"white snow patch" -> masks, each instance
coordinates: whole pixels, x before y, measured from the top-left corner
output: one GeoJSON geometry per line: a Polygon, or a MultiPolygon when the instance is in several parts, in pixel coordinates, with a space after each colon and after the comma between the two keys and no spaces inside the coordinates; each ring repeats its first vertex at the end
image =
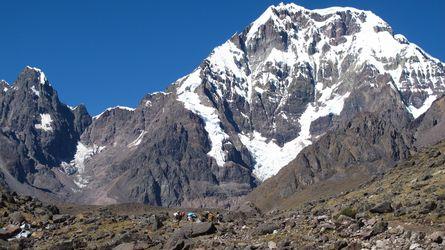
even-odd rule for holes
{"type": "Polygon", "coordinates": [[[217,110],[212,107],[206,106],[201,103],[199,95],[195,92],[196,88],[201,84],[202,80],[200,77],[200,68],[196,70],[186,78],[182,84],[178,89],[178,100],[183,102],[185,108],[193,112],[198,115],[204,120],[205,124],[205,128],[209,136],[211,143],[211,150],[207,154],[215,159],[219,166],[223,166],[225,161],[225,157],[226,153],[222,150],[223,142],[230,137],[221,128],[217,110]]]}
{"type": "Polygon", "coordinates": [[[77,168],[79,173],[84,173],[85,169],[85,165],[84,164],[85,160],[98,153],[105,149],[105,146],[98,146],[94,144],[92,144],[94,145],[89,147],[78,141],[76,153],[72,162],[77,168]]]}
{"type": "Polygon", "coordinates": [[[73,111],[77,109],[79,107],[77,106],[73,106],[75,107],[68,105],[66,105],[69,109],[73,111]]]}
{"type": "Polygon", "coordinates": [[[169,92],[158,91],[150,93],[150,95],[157,95],[159,94],[164,95],[168,95],[172,93],[169,92]]]}
{"type": "Polygon", "coordinates": [[[8,88],[6,86],[3,90],[3,92],[7,92],[8,90],[8,88]]]}
{"type": "Polygon", "coordinates": [[[94,145],[89,147],[85,145],[79,141],[77,145],[77,149],[74,158],[70,163],[70,165],[75,167],[77,170],[77,174],[73,180],[76,185],[80,188],[83,188],[87,186],[88,182],[88,180],[82,176],[84,174],[85,170],[85,160],[100,152],[105,149],[105,146],[98,146],[94,144],[92,144],[94,145]]]}
{"type": "Polygon", "coordinates": [[[246,119],[249,119],[249,116],[248,116],[242,112],[239,113],[246,119]]]}
{"type": "Polygon", "coordinates": [[[40,114],[41,121],[40,124],[35,124],[35,128],[38,129],[46,131],[51,131],[54,129],[51,126],[51,124],[53,121],[50,115],[51,114],[44,114],[40,114]]]}
{"type": "Polygon", "coordinates": [[[253,90],[250,77],[246,74],[249,70],[246,64],[244,64],[245,53],[237,47],[234,43],[229,40],[220,46],[216,47],[212,52],[207,59],[210,64],[210,68],[213,73],[219,75],[224,79],[221,81],[210,78],[206,79],[216,88],[216,93],[220,98],[223,97],[223,91],[227,90],[228,86],[227,82],[232,82],[232,94],[235,93],[243,98],[248,102],[250,102],[253,90]]]}
{"type": "Polygon", "coordinates": [[[40,92],[37,90],[36,90],[35,86],[31,86],[31,90],[36,96],[40,97],[40,92]]]}
{"type": "Polygon", "coordinates": [[[132,112],[136,109],[132,108],[123,106],[114,106],[116,107],[112,107],[108,108],[104,111],[97,115],[93,117],[93,119],[97,119],[101,117],[104,113],[115,109],[117,109],[126,110],[132,112]]]}
{"type": "Polygon", "coordinates": [[[142,131],[140,134],[134,141],[127,145],[129,148],[138,146],[141,143],[144,136],[147,132],[148,131],[142,131]]]}
{"type": "Polygon", "coordinates": [[[413,116],[415,119],[422,115],[424,113],[430,108],[432,104],[437,98],[437,96],[435,95],[429,95],[424,101],[423,105],[419,108],[415,108],[413,105],[408,106],[407,109],[413,116]]]}
{"type": "Polygon", "coordinates": [[[263,94],[265,91],[265,90],[259,87],[256,87],[254,88],[257,93],[263,94]]]}
{"type": "Polygon", "coordinates": [[[409,44],[409,42],[405,36],[401,34],[396,34],[395,33],[394,38],[401,43],[405,44],[409,44]]]}
{"type": "Polygon", "coordinates": [[[266,60],[266,62],[268,61],[278,63],[284,63],[290,66],[293,66],[297,61],[297,54],[289,48],[288,51],[282,51],[275,48],[273,48],[268,56],[266,60]]]}
{"type": "Polygon", "coordinates": [[[253,172],[260,180],[264,180],[274,175],[283,167],[295,158],[301,150],[312,143],[312,137],[310,133],[310,126],[312,122],[319,118],[330,114],[339,115],[342,111],[345,99],[351,94],[348,92],[343,95],[332,94],[332,88],[327,88],[322,91],[322,96],[320,99],[321,103],[310,103],[298,120],[301,128],[299,135],[293,140],[284,144],[283,147],[278,146],[273,140],[269,140],[256,131],[248,135],[243,134],[239,134],[240,139],[252,155],[255,161],[255,168],[253,172]]]}
{"type": "MultiPolygon", "coordinates": [[[[228,76],[233,76],[233,78],[239,78],[239,80],[246,80],[246,74],[241,67],[236,64],[243,59],[244,52],[239,49],[229,40],[220,46],[216,47],[212,52],[208,58],[208,60],[210,63],[210,67],[213,72],[221,74],[228,76]]],[[[237,93],[246,98],[245,90],[242,85],[240,89],[237,85],[236,87],[239,88],[234,90],[238,92],[237,93]]],[[[223,88],[227,87],[223,84],[217,84],[216,87],[217,87],[216,91],[220,97],[222,96],[221,87],[223,88]]]]}
{"type": "Polygon", "coordinates": [[[283,119],[287,120],[288,119],[287,115],[283,112],[282,111],[281,115],[283,118],[283,119]]]}

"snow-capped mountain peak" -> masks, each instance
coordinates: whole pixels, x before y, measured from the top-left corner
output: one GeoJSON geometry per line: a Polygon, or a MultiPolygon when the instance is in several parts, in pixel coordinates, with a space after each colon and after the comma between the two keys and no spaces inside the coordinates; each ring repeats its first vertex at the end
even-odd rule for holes
{"type": "Polygon", "coordinates": [[[26,65],[26,69],[28,69],[34,71],[35,71],[38,76],[39,82],[40,84],[45,85],[47,83],[47,79],[45,73],[40,69],[35,67],[27,66],[26,65]]]}
{"type": "MultiPolygon", "coordinates": [[[[206,124],[206,128],[212,143],[212,149],[209,153],[220,166],[224,165],[227,154],[222,146],[230,140],[229,131],[225,131],[221,119],[227,119],[221,105],[228,105],[232,111],[240,114],[238,122],[251,125],[241,126],[238,136],[244,146],[248,148],[256,163],[255,173],[261,180],[274,174],[291,160],[306,146],[310,144],[315,138],[311,131],[312,123],[327,116],[340,115],[346,100],[356,89],[363,88],[362,82],[353,82],[350,76],[369,68],[375,71],[374,76],[388,74],[392,80],[387,83],[402,99],[408,112],[415,118],[425,112],[440,93],[445,92],[444,71],[443,64],[401,35],[394,35],[391,27],[373,12],[344,7],[310,10],[294,4],[281,4],[269,8],[243,31],[212,51],[203,64],[190,75],[176,81],[178,98],[188,109],[202,117],[206,124]],[[262,106],[264,120],[255,121],[258,105],[262,106]],[[302,88],[302,96],[296,97],[294,88],[302,88]],[[300,132],[296,136],[289,131],[287,127],[291,127],[300,132]],[[273,154],[266,154],[274,147],[273,154]],[[202,88],[210,90],[203,93],[202,88]],[[280,126],[286,127],[285,132],[280,126]]],[[[371,80],[367,82],[370,88],[377,88],[375,81],[371,80]]]]}

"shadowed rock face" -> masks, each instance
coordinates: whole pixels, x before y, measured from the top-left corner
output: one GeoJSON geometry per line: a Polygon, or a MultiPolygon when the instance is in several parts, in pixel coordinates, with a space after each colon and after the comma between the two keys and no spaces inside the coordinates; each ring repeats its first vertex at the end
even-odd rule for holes
{"type": "Polygon", "coordinates": [[[23,183],[38,189],[56,191],[62,190],[62,185],[52,172],[52,168],[59,166],[62,161],[70,161],[76,150],[76,145],[83,131],[92,121],[84,106],[80,106],[73,110],[60,102],[57,94],[47,80],[43,72],[35,68],[26,67],[20,74],[14,84],[7,88],[0,97],[0,145],[0,165],[10,185],[14,187],[23,183]]]}
{"type": "Polygon", "coordinates": [[[349,8],[333,8],[321,10],[308,10],[293,4],[281,4],[270,8],[243,31],[215,49],[192,73],[176,81],[164,92],[145,95],[135,109],[120,107],[110,108],[92,119],[84,106],[70,108],[61,103],[42,71],[27,66],[12,86],[0,81],[0,144],[0,163],[4,178],[11,188],[23,192],[82,203],[106,204],[124,202],[141,202],[154,205],[173,206],[227,206],[236,202],[263,181],[274,175],[286,177],[283,182],[270,188],[285,197],[309,184],[332,178],[345,169],[358,165],[371,174],[383,171],[421,145],[429,145],[440,113],[421,116],[444,91],[444,65],[409,42],[401,35],[394,35],[390,26],[372,13],[349,8]],[[415,125],[411,121],[420,116],[415,125]]]}
{"type": "Polygon", "coordinates": [[[96,177],[81,196],[80,201],[89,203],[104,202],[128,202],[134,201],[157,205],[170,206],[191,203],[197,198],[214,197],[215,201],[210,203],[216,204],[218,198],[224,203],[227,198],[247,193],[255,183],[249,168],[235,163],[223,168],[216,165],[206,154],[209,150],[210,144],[202,121],[198,116],[187,110],[175,99],[163,94],[147,96],[142,102],[150,101],[152,105],[139,108],[132,112],[118,109],[104,114],[94,122],[82,136],[83,141],[89,144],[104,145],[105,149],[99,154],[88,162],[88,169],[83,175],[96,177]],[[97,190],[103,191],[103,196],[97,197],[97,190]],[[108,131],[119,131],[113,134],[108,131]],[[89,188],[95,191],[90,193],[89,188]]]}

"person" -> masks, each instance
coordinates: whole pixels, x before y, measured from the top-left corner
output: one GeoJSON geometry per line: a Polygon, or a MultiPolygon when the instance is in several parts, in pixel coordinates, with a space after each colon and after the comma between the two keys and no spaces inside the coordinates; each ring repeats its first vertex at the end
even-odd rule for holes
{"type": "Polygon", "coordinates": [[[194,222],[197,217],[195,213],[191,212],[190,211],[187,215],[187,219],[190,221],[193,221],[194,222]]]}

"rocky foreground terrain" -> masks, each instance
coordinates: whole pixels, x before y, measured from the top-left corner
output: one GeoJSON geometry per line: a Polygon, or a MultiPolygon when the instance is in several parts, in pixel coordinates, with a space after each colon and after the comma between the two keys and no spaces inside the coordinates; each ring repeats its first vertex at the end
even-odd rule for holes
{"type": "Polygon", "coordinates": [[[380,175],[357,189],[331,197],[298,204],[285,201],[281,204],[282,208],[269,211],[260,211],[252,202],[247,202],[232,210],[212,210],[213,215],[219,213],[223,216],[218,220],[188,221],[184,219],[178,222],[173,216],[174,211],[193,212],[200,216],[204,210],[179,209],[152,207],[140,204],[125,204],[105,206],[47,205],[33,198],[2,191],[0,203],[0,240],[0,249],[23,249],[27,248],[44,249],[172,249],[311,249],[445,249],[445,141],[411,156],[385,174],[380,175]]]}

